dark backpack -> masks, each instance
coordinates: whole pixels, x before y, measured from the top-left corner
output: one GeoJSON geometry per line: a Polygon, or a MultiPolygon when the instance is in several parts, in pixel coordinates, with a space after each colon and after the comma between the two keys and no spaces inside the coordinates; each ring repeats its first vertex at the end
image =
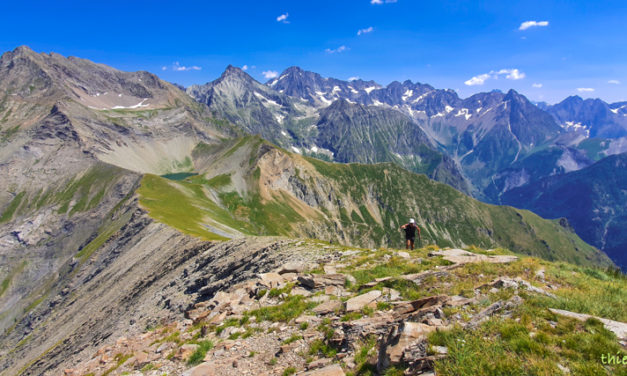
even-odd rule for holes
{"type": "Polygon", "coordinates": [[[417,227],[415,224],[411,224],[411,223],[405,227],[406,237],[415,237],[416,233],[417,227]]]}

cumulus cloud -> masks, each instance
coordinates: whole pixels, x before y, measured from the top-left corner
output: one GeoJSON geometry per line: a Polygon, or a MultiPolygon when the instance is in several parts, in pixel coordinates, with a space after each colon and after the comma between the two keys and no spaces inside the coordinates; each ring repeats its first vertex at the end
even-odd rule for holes
{"type": "Polygon", "coordinates": [[[616,80],[609,80],[608,83],[611,84],[616,84],[616,85],[620,84],[620,81],[616,80]]]}
{"type": "Polygon", "coordinates": [[[244,71],[248,70],[249,66],[248,68],[248,64],[247,66],[246,64],[242,66],[242,70],[244,71]]]}
{"type": "Polygon", "coordinates": [[[532,86],[534,88],[542,88],[543,86],[543,84],[541,83],[533,83],[532,86]]]}
{"type": "Polygon", "coordinates": [[[288,23],[290,22],[288,21],[287,20],[287,19],[289,15],[287,12],[284,14],[282,14],[276,18],[277,22],[288,23]]]}
{"type": "Polygon", "coordinates": [[[545,27],[549,25],[549,21],[525,21],[524,23],[523,21],[519,27],[519,30],[524,30],[528,29],[532,27],[545,27]]]}
{"type": "Polygon", "coordinates": [[[265,78],[268,79],[276,78],[278,76],[278,72],[276,71],[269,70],[267,71],[263,71],[262,73],[265,78]]]}
{"type": "Polygon", "coordinates": [[[370,3],[370,4],[379,5],[386,3],[395,3],[398,1],[396,0],[371,0],[370,3]]]}
{"type": "Polygon", "coordinates": [[[329,54],[340,53],[345,51],[349,48],[343,45],[335,49],[328,49],[330,48],[325,49],[325,52],[329,54]]]}
{"type": "Polygon", "coordinates": [[[473,86],[482,85],[484,84],[486,80],[490,78],[490,74],[480,74],[482,75],[475,76],[468,80],[463,83],[468,86],[473,86]]]}
{"type": "Polygon", "coordinates": [[[523,79],[525,77],[525,73],[521,72],[517,69],[501,69],[500,71],[496,72],[492,71],[491,74],[495,75],[494,79],[495,78],[498,78],[499,75],[505,75],[506,79],[515,80],[523,79]]]}
{"type": "Polygon", "coordinates": [[[463,83],[468,86],[472,86],[483,85],[487,79],[497,79],[501,76],[505,76],[506,79],[513,80],[519,80],[525,78],[525,73],[521,72],[517,69],[502,69],[498,71],[491,71],[488,73],[482,74],[475,76],[468,80],[463,83]]]}
{"type": "Polygon", "coordinates": [[[577,88],[577,92],[578,91],[583,93],[584,92],[593,92],[596,90],[593,88],[577,88]]]}
{"type": "Polygon", "coordinates": [[[373,31],[373,27],[371,25],[370,27],[358,30],[357,34],[358,36],[360,35],[369,33],[373,31]]]}
{"type": "MultiPolygon", "coordinates": [[[[197,66],[181,66],[179,62],[177,61],[172,64],[171,69],[174,71],[189,71],[194,70],[198,71],[202,69],[201,67],[197,66]]],[[[162,66],[162,70],[165,71],[169,68],[166,66],[162,66]]]]}

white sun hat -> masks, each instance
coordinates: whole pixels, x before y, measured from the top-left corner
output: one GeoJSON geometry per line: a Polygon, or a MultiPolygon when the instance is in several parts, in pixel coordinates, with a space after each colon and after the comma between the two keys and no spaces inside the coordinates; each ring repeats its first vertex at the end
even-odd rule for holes
{"type": "Polygon", "coordinates": [[[412,223],[416,223],[415,222],[414,218],[410,218],[409,223],[414,224],[412,223]]]}

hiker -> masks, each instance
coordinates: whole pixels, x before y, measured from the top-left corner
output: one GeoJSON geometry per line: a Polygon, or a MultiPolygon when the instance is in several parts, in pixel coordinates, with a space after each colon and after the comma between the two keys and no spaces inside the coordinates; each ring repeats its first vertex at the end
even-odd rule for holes
{"type": "Polygon", "coordinates": [[[412,218],[410,218],[409,223],[402,225],[400,229],[405,231],[406,245],[406,249],[414,250],[414,243],[416,235],[416,231],[418,233],[418,237],[421,242],[420,228],[415,224],[415,220],[412,218]]]}

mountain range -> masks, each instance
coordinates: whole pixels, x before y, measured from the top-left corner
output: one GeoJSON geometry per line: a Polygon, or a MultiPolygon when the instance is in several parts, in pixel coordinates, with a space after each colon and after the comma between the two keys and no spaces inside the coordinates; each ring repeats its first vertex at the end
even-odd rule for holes
{"type": "MultiPolygon", "coordinates": [[[[502,248],[518,253],[594,267],[609,267],[615,264],[600,250],[584,242],[576,233],[580,222],[557,218],[546,220],[529,211],[484,203],[463,193],[496,203],[516,189],[548,186],[545,179],[559,179],[590,170],[596,184],[602,184],[605,175],[622,173],[620,156],[602,158],[616,151],[621,138],[597,140],[561,128],[552,116],[514,91],[485,93],[461,100],[454,92],[408,81],[383,87],[367,81],[338,81],[293,68],[264,85],[237,68],[229,67],[217,81],[183,90],[147,72],[124,72],[79,58],[35,52],[24,46],[0,56],[0,173],[3,177],[0,198],[0,345],[0,371],[4,374],[56,374],[63,365],[84,356],[112,335],[130,327],[136,331],[189,309],[190,297],[171,285],[162,285],[162,277],[188,273],[184,263],[202,253],[208,261],[240,253],[247,257],[247,238],[255,236],[307,237],[371,248],[401,246],[399,226],[412,215],[423,230],[424,246],[502,248]],[[229,239],[236,239],[223,247],[210,243],[229,239]],[[498,174],[502,186],[492,182],[490,173],[498,174]],[[221,249],[216,255],[203,253],[216,246],[221,249]],[[161,298],[164,291],[174,294],[170,300],[161,298]],[[532,179],[523,176],[543,171],[532,179]],[[151,306],[160,308],[151,317],[151,306]]],[[[599,199],[590,202],[591,211],[624,203],[623,180],[616,179],[617,189],[597,190],[599,199]]],[[[604,242],[620,255],[624,238],[616,235],[616,221],[605,216],[589,225],[609,230],[600,234],[604,242]]],[[[517,199],[523,206],[552,200],[517,199]]],[[[211,277],[204,276],[197,282],[206,285],[211,277]]],[[[625,214],[610,207],[617,219],[625,214]]],[[[191,286],[186,291],[197,293],[200,288],[191,286]]]]}
{"type": "MultiPolygon", "coordinates": [[[[187,93],[213,110],[215,114],[294,152],[333,161],[367,163],[392,162],[450,185],[483,201],[498,204],[511,204],[533,210],[529,202],[504,199],[505,193],[520,187],[537,187],[536,182],[547,177],[560,176],[585,168],[606,157],[627,152],[627,106],[623,102],[608,104],[599,99],[568,98],[558,104],[534,103],[515,91],[479,93],[464,99],[451,90],[436,89],[428,84],[395,81],[386,86],[360,79],[348,81],[325,77],[296,67],[290,67],[263,85],[238,68],[230,66],[219,79],[210,83],[187,88],[187,93]]],[[[595,228],[580,232],[580,226],[574,226],[585,240],[603,249],[606,221],[588,223],[595,228]]],[[[550,206],[541,212],[548,218],[560,218],[564,212],[550,206]]],[[[613,197],[610,201],[618,205],[627,205],[622,197],[613,197]]],[[[627,244],[621,244],[618,249],[627,249],[627,244]]],[[[569,212],[565,218],[575,220],[569,212]]]]}

